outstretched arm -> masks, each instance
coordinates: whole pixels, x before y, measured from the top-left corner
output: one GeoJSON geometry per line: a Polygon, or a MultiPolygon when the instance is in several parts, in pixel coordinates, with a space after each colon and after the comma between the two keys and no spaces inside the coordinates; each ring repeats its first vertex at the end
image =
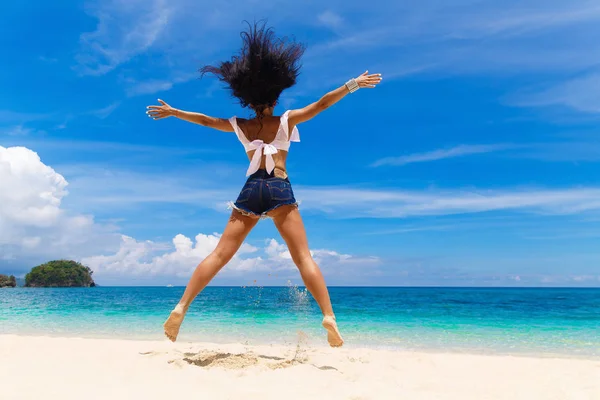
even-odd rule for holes
{"type": "Polygon", "coordinates": [[[158,99],[161,104],[160,106],[148,106],[148,111],[146,112],[150,118],[156,120],[172,116],[190,122],[227,132],[233,132],[233,128],[230,122],[226,119],[212,117],[199,113],[184,111],[172,107],[162,100],[158,99]]]}
{"type": "MultiPolygon", "coordinates": [[[[342,85],[342,86],[324,95],[321,99],[303,108],[290,111],[288,119],[290,126],[294,126],[311,119],[323,111],[339,101],[350,92],[346,85],[342,85]]],[[[357,78],[355,80],[360,88],[374,88],[382,79],[381,74],[368,74],[367,70],[357,78]]]]}

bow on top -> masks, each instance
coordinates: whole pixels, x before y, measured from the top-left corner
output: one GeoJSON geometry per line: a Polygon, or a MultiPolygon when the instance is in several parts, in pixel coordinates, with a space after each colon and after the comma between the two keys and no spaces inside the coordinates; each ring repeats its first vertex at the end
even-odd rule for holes
{"type": "Polygon", "coordinates": [[[261,161],[263,154],[266,156],[266,169],[268,173],[272,173],[275,167],[275,163],[272,155],[278,152],[277,148],[274,145],[266,143],[262,140],[258,139],[250,142],[249,147],[250,150],[255,150],[255,152],[250,163],[246,176],[248,176],[256,172],[260,167],[261,161]]]}

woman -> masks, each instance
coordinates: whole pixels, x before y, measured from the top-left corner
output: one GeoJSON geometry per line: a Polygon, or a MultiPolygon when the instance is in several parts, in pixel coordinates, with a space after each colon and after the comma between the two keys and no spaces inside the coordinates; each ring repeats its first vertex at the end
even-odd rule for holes
{"type": "Polygon", "coordinates": [[[187,310],[194,299],[235,254],[249,233],[261,217],[271,217],[288,247],[292,258],[299,270],[305,285],[317,302],[324,316],[322,324],[327,331],[329,344],[334,347],[342,346],[343,340],[337,326],[327,287],[320,270],[311,256],[303,224],[286,171],[286,160],[290,143],[299,141],[298,125],[311,119],[350,93],[362,88],[374,88],[381,80],[381,75],[365,73],[323,96],[320,100],[303,108],[285,112],[282,116],[274,116],[274,109],[282,91],[294,85],[300,69],[300,60],[305,48],[300,44],[276,38],[272,30],[255,24],[242,34],[243,44],[240,54],[216,66],[207,66],[201,69],[202,74],[211,73],[227,84],[232,93],[240,102],[243,107],[248,107],[254,111],[256,117],[248,119],[223,119],[176,109],[159,99],[160,105],[148,107],[147,115],[155,120],[173,116],[183,120],[227,132],[234,132],[243,145],[250,162],[247,173],[249,177],[232,207],[231,216],[215,250],[197,266],[180,301],[164,324],[165,334],[171,341],[175,341],[187,310]]]}

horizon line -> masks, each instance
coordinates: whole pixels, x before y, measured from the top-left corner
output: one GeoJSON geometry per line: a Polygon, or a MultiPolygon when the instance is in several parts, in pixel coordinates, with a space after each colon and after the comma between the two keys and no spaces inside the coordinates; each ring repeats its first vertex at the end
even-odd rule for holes
{"type": "MultiPolygon", "coordinates": [[[[392,289],[396,288],[411,289],[600,289],[600,286],[443,286],[431,285],[423,286],[397,285],[393,286],[389,285],[383,286],[366,286],[362,285],[358,286],[350,285],[329,285],[328,288],[387,288],[392,289]]],[[[215,285],[210,285],[205,288],[215,287],[224,288],[262,288],[266,287],[275,288],[290,288],[294,287],[303,288],[307,287],[303,285],[215,285]]],[[[110,288],[185,288],[185,285],[175,285],[171,286],[167,285],[101,285],[96,283],[95,287],[110,288]]],[[[83,287],[32,287],[18,286],[15,288],[46,289],[68,289],[85,288],[83,287]]]]}

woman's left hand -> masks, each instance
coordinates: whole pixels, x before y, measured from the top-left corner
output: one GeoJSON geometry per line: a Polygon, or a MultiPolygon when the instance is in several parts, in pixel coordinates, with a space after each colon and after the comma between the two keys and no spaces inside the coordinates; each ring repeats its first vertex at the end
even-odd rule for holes
{"type": "Polygon", "coordinates": [[[381,83],[382,77],[380,73],[374,74],[368,74],[368,71],[365,71],[365,72],[355,79],[356,83],[358,84],[360,88],[375,88],[377,84],[381,83]]]}
{"type": "Polygon", "coordinates": [[[147,107],[148,111],[146,112],[149,117],[155,120],[165,118],[171,116],[176,115],[177,109],[172,107],[162,100],[158,99],[161,104],[160,106],[152,105],[147,107]]]}

